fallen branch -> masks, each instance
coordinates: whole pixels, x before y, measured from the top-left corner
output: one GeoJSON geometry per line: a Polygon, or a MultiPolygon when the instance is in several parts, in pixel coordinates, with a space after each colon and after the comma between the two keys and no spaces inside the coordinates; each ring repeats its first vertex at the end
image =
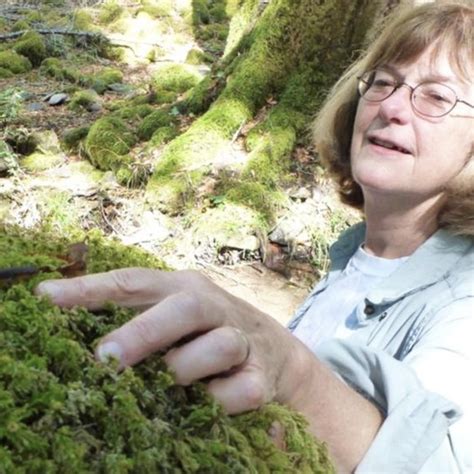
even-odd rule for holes
{"type": "MultiPolygon", "coordinates": [[[[70,30],[60,29],[34,29],[35,32],[42,34],[54,34],[63,35],[80,36],[100,39],[108,41],[110,40],[107,37],[101,33],[90,32],[70,30]]],[[[12,39],[21,36],[28,31],[32,30],[22,30],[1,35],[0,36],[0,41],[12,39]]]]}

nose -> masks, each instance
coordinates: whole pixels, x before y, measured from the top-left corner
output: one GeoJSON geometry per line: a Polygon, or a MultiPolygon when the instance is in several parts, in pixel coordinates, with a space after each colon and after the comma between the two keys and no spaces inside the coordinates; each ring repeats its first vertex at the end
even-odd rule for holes
{"type": "Polygon", "coordinates": [[[394,123],[403,124],[408,121],[412,113],[411,97],[412,89],[408,84],[400,84],[399,86],[390,96],[380,103],[379,114],[385,121],[394,123]]]}

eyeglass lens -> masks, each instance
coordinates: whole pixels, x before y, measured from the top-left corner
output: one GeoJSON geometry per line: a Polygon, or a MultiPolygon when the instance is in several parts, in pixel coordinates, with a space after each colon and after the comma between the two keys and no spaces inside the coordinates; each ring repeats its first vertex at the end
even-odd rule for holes
{"type": "MultiPolygon", "coordinates": [[[[452,89],[443,84],[435,82],[424,82],[413,88],[408,86],[411,90],[411,100],[414,107],[421,114],[434,117],[445,115],[452,110],[456,103],[457,99],[456,95],[452,89]]],[[[359,93],[367,101],[379,102],[384,100],[390,96],[396,89],[402,85],[393,75],[386,71],[382,70],[374,70],[366,73],[359,79],[359,93]]]]}

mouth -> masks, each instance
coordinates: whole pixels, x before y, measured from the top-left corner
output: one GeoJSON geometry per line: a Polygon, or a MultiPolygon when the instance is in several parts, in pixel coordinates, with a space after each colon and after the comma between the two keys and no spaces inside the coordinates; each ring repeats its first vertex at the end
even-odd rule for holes
{"type": "Polygon", "coordinates": [[[371,144],[399,152],[403,154],[412,154],[411,151],[396,143],[389,140],[386,140],[375,137],[369,137],[368,140],[371,144]]]}

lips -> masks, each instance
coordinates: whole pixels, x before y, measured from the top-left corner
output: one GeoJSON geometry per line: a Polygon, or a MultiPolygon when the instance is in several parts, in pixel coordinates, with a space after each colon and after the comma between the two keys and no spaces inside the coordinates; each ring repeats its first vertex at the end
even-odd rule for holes
{"type": "Polygon", "coordinates": [[[388,139],[383,139],[379,137],[374,136],[370,136],[368,139],[370,143],[387,149],[394,150],[401,153],[406,154],[412,154],[412,152],[411,151],[400,144],[388,139]]]}

